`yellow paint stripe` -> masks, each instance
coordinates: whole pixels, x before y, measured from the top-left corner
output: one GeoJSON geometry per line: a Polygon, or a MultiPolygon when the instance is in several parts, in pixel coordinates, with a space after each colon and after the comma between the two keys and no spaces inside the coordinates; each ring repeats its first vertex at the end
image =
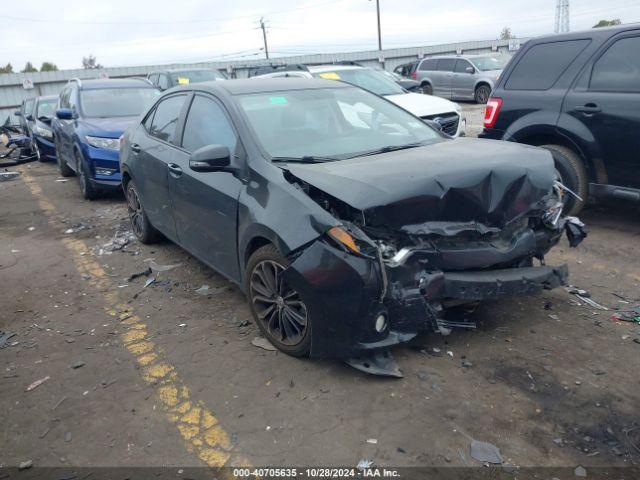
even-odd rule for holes
{"type": "MultiPolygon", "coordinates": [[[[170,422],[174,423],[178,431],[186,443],[186,447],[189,452],[195,452],[200,459],[210,467],[221,467],[227,465],[248,465],[240,456],[231,460],[232,443],[228,434],[220,425],[218,420],[212,411],[206,408],[202,401],[195,401],[191,399],[190,391],[186,384],[180,379],[176,370],[168,361],[161,349],[149,338],[147,326],[128,304],[124,303],[112,289],[111,282],[104,269],[85,254],[90,250],[83,241],[64,237],[61,242],[72,254],[77,271],[81,274],[90,276],[88,281],[91,286],[102,293],[107,314],[116,318],[124,329],[120,334],[120,339],[129,352],[134,356],[141,367],[143,379],[154,388],[160,407],[170,422]]],[[[56,208],[44,195],[40,186],[28,172],[22,169],[22,180],[38,200],[39,206],[49,217],[49,223],[55,228],[59,228],[51,216],[56,214],[56,208]]]]}

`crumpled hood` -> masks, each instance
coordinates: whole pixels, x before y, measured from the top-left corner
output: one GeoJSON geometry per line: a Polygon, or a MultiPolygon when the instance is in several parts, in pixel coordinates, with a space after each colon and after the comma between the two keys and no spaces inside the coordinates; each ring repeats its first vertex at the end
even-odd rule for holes
{"type": "Polygon", "coordinates": [[[87,135],[100,137],[113,138],[118,138],[137,120],[138,116],[129,116],[125,117],[120,117],[100,118],[96,117],[86,118],[84,121],[84,125],[87,130],[87,135]]]}
{"type": "Polygon", "coordinates": [[[555,175],[552,155],[546,150],[508,142],[464,138],[453,140],[447,140],[431,145],[347,160],[315,164],[288,164],[285,168],[295,177],[363,212],[366,225],[386,227],[398,230],[407,225],[415,225],[430,221],[477,221],[489,226],[501,227],[510,221],[540,206],[540,200],[552,191],[555,175]]]}
{"type": "Polygon", "coordinates": [[[430,115],[434,115],[453,112],[460,113],[457,104],[446,99],[435,96],[416,93],[402,93],[404,94],[389,95],[384,97],[415,115],[419,117],[430,115]]]}

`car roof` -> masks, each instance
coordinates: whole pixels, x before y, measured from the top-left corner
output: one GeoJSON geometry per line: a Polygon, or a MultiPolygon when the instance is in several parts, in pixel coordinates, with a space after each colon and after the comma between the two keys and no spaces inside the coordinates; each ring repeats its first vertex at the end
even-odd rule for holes
{"type": "Polygon", "coordinates": [[[531,43],[542,43],[551,40],[566,40],[583,38],[603,36],[607,38],[616,33],[629,30],[635,30],[640,29],[640,23],[629,23],[620,25],[605,27],[593,28],[588,30],[584,30],[560,34],[541,36],[531,40],[531,43]]]}
{"type": "Polygon", "coordinates": [[[234,95],[294,90],[303,90],[333,88],[354,88],[352,85],[340,82],[329,80],[289,77],[287,78],[259,78],[241,79],[225,82],[212,81],[199,83],[192,85],[187,85],[174,87],[168,91],[191,90],[207,90],[213,93],[225,92],[230,95],[234,95]]]}
{"type": "Polygon", "coordinates": [[[198,67],[194,67],[192,68],[185,68],[177,69],[179,68],[160,70],[156,70],[152,72],[148,73],[148,75],[162,73],[178,73],[182,72],[205,71],[218,71],[218,70],[214,68],[198,67]]]}
{"type": "Polygon", "coordinates": [[[80,90],[102,89],[113,88],[126,88],[137,87],[156,88],[145,79],[141,78],[124,78],[122,79],[99,79],[81,80],[79,87],[80,90]]]}
{"type": "Polygon", "coordinates": [[[326,65],[317,65],[308,67],[309,72],[316,73],[334,71],[355,70],[367,68],[366,67],[350,65],[328,64],[326,65]]]}

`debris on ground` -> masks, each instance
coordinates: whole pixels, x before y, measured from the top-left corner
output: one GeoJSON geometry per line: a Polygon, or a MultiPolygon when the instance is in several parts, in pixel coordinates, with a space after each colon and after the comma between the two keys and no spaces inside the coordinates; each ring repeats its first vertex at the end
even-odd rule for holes
{"type": "Polygon", "coordinates": [[[33,390],[50,379],[50,376],[45,376],[47,377],[42,378],[31,383],[26,389],[27,392],[33,390]]]}
{"type": "Polygon", "coordinates": [[[590,294],[587,290],[580,289],[572,285],[565,287],[567,293],[574,295],[581,301],[586,304],[594,308],[602,310],[609,310],[608,308],[598,303],[592,299],[590,294]]]}
{"type": "Polygon", "coordinates": [[[0,181],[9,181],[17,179],[20,175],[20,173],[19,172],[7,171],[3,171],[1,172],[0,173],[0,181]]]}
{"type": "Polygon", "coordinates": [[[0,331],[0,348],[4,348],[6,346],[9,339],[16,335],[15,333],[10,332],[6,332],[0,331]]]}
{"type": "Polygon", "coordinates": [[[611,319],[615,321],[622,321],[636,323],[640,323],[640,305],[628,310],[622,310],[618,311],[612,315],[611,319]]]}
{"type": "Polygon", "coordinates": [[[20,463],[18,467],[19,470],[23,470],[31,468],[33,466],[33,462],[32,460],[29,460],[21,462],[20,463]]]}
{"type": "Polygon", "coordinates": [[[67,229],[64,233],[66,234],[70,234],[77,233],[81,231],[86,230],[91,228],[90,226],[81,222],[72,226],[72,227],[67,229]]]}
{"type": "Polygon", "coordinates": [[[112,252],[121,250],[125,248],[131,242],[136,240],[135,235],[130,231],[117,231],[111,241],[103,245],[100,250],[102,252],[112,252]]]}
{"type": "Polygon", "coordinates": [[[374,464],[373,460],[367,459],[363,459],[358,462],[356,468],[361,471],[372,467],[374,464]]]}
{"type": "Polygon", "coordinates": [[[85,362],[81,360],[80,360],[71,364],[71,368],[73,369],[77,369],[83,367],[85,364],[85,362]]]}
{"type": "Polygon", "coordinates": [[[587,476],[587,472],[585,468],[579,465],[579,466],[576,467],[574,471],[574,475],[577,477],[585,477],[587,476]]]}
{"type": "Polygon", "coordinates": [[[258,336],[253,339],[251,343],[255,346],[263,349],[269,351],[274,351],[277,349],[264,337],[258,336]]]}
{"type": "Polygon", "coordinates": [[[361,357],[347,359],[345,362],[352,367],[356,369],[370,374],[384,376],[399,378],[403,378],[403,374],[390,351],[376,351],[361,357]]]}
{"type": "Polygon", "coordinates": [[[65,401],[67,397],[65,396],[63,396],[52,408],[52,410],[54,410],[65,401]]]}
{"type": "Polygon", "coordinates": [[[64,441],[68,443],[71,442],[72,438],[72,436],[71,432],[67,431],[64,435],[64,441]]]}
{"type": "Polygon", "coordinates": [[[147,259],[145,260],[149,265],[149,269],[150,267],[153,272],[165,272],[176,268],[182,265],[182,263],[167,265],[162,265],[157,263],[152,259],[147,259]]]}
{"type": "Polygon", "coordinates": [[[423,381],[427,381],[429,379],[429,375],[428,373],[424,371],[420,371],[417,375],[419,379],[423,381]]]}
{"type": "Polygon", "coordinates": [[[129,276],[127,280],[129,282],[133,280],[143,276],[147,276],[147,277],[152,274],[152,270],[150,267],[140,272],[134,273],[129,276]]]}
{"type": "Polygon", "coordinates": [[[503,464],[503,459],[499,449],[493,444],[472,439],[470,445],[470,456],[479,462],[497,464],[503,464]]]}
{"type": "Polygon", "coordinates": [[[225,289],[224,287],[219,287],[213,288],[209,287],[209,285],[204,284],[194,292],[196,293],[203,296],[215,295],[216,294],[222,293],[225,289]]]}
{"type": "Polygon", "coordinates": [[[156,278],[155,277],[151,277],[146,280],[146,281],[143,288],[145,288],[155,283],[156,282],[156,278]]]}
{"type": "Polygon", "coordinates": [[[366,442],[369,444],[377,444],[378,442],[378,440],[374,438],[371,438],[366,440],[366,442]]]}

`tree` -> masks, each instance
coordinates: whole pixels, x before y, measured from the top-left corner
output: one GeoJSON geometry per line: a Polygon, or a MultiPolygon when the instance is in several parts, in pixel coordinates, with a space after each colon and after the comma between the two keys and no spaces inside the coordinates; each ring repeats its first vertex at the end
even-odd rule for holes
{"type": "Polygon", "coordinates": [[[58,69],[57,65],[51,62],[46,62],[46,61],[42,63],[40,70],[41,72],[54,71],[58,71],[58,69]]]}
{"type": "Polygon", "coordinates": [[[33,65],[30,61],[27,61],[24,68],[21,71],[21,73],[26,73],[37,72],[38,70],[33,65]]]}
{"type": "Polygon", "coordinates": [[[622,20],[618,19],[613,19],[611,20],[600,20],[597,24],[592,27],[594,28],[598,28],[603,27],[620,25],[622,20]]]}
{"type": "Polygon", "coordinates": [[[0,67],[0,74],[5,73],[13,73],[13,68],[11,64],[12,63],[7,63],[4,67],[0,67]]]}
{"type": "Polygon", "coordinates": [[[500,39],[503,40],[507,40],[515,38],[515,34],[514,36],[510,28],[511,27],[504,27],[500,34],[500,39]]]}
{"type": "Polygon", "coordinates": [[[98,64],[96,61],[96,57],[90,54],[88,57],[83,57],[82,61],[82,65],[84,69],[99,69],[103,68],[102,65],[98,64]]]}

